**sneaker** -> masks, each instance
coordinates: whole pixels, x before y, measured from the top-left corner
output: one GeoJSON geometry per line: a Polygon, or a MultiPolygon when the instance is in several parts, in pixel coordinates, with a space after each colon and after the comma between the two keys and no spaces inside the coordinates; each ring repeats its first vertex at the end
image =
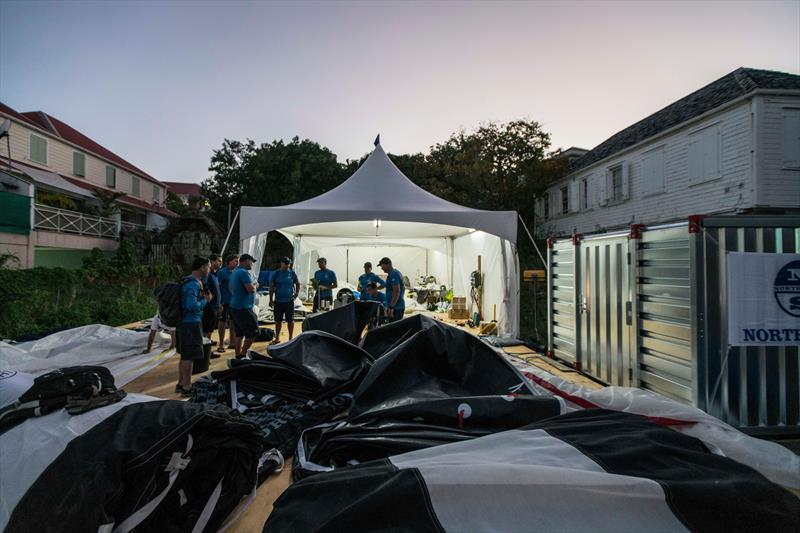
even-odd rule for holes
{"type": "Polygon", "coordinates": [[[184,398],[189,398],[193,395],[192,387],[191,387],[187,389],[182,389],[180,395],[184,398]]]}
{"type": "Polygon", "coordinates": [[[182,386],[180,384],[176,384],[174,391],[176,393],[181,393],[183,390],[182,386]]]}
{"type": "Polygon", "coordinates": [[[225,353],[226,349],[224,347],[220,346],[221,347],[217,348],[216,352],[222,354],[220,353],[225,353]]]}

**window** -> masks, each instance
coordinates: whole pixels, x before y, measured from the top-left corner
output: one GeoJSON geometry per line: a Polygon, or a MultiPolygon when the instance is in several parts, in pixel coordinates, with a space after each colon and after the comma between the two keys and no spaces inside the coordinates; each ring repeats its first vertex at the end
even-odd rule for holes
{"type": "Polygon", "coordinates": [[[782,168],[787,169],[800,169],[800,109],[794,108],[783,108],[783,124],[782,147],[783,161],[782,168]]]}
{"type": "Polygon", "coordinates": [[[569,187],[565,186],[560,189],[561,195],[561,214],[569,214],[569,187]]]}
{"type": "Polygon", "coordinates": [[[116,188],[116,168],[107,164],[106,169],[106,185],[111,188],[116,188]]]}
{"type": "Polygon", "coordinates": [[[580,185],[580,196],[581,210],[588,210],[588,178],[582,178],[580,185]]]}
{"type": "Polygon", "coordinates": [[[610,169],[610,178],[611,192],[610,199],[614,201],[619,201],[623,200],[623,173],[622,166],[620,165],[610,169]]]}
{"type": "Polygon", "coordinates": [[[47,164],[47,140],[34,134],[30,134],[30,147],[29,160],[45,165],[47,164]]]}
{"type": "Polygon", "coordinates": [[[140,178],[136,177],[137,176],[132,176],[132,195],[138,197],[140,196],[140,178]]]}
{"type": "Polygon", "coordinates": [[[544,219],[548,219],[550,214],[549,192],[545,192],[543,200],[543,209],[544,213],[543,215],[544,219]]]}
{"type": "Polygon", "coordinates": [[[660,193],[664,191],[664,148],[660,147],[644,154],[642,161],[642,177],[641,184],[643,196],[660,193]]]}
{"type": "Polygon", "coordinates": [[[697,184],[712,180],[720,177],[720,166],[719,162],[720,152],[720,131],[718,125],[713,125],[693,133],[689,137],[688,161],[689,173],[689,180],[690,184],[697,184]]]}
{"type": "Polygon", "coordinates": [[[152,200],[153,198],[153,203],[159,203],[160,201],[160,189],[157,185],[153,185],[153,195],[152,200]]]}
{"type": "Polygon", "coordinates": [[[85,169],[86,161],[85,154],[75,151],[77,152],[73,152],[73,175],[81,177],[85,177],[85,169]]]}

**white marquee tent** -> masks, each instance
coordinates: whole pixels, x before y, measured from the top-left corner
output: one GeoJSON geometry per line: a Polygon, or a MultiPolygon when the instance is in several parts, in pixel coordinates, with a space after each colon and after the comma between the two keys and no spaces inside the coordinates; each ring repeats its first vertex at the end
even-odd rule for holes
{"type": "Polygon", "coordinates": [[[421,276],[434,275],[439,283],[452,287],[456,296],[468,296],[470,288],[469,274],[477,268],[477,259],[480,254],[484,273],[483,312],[484,320],[492,320],[495,311],[501,335],[517,336],[519,328],[519,269],[516,246],[517,214],[513,211],[496,212],[472,209],[446,201],[418,187],[393,164],[379,144],[362,166],[341,185],[312,199],[285,206],[269,207],[241,207],[240,218],[241,250],[258,258],[263,256],[267,233],[275,229],[286,236],[294,245],[295,268],[302,284],[313,275],[318,257],[324,256],[340,280],[356,284],[365,260],[376,264],[382,256],[391,257],[394,266],[412,281],[421,276]]]}

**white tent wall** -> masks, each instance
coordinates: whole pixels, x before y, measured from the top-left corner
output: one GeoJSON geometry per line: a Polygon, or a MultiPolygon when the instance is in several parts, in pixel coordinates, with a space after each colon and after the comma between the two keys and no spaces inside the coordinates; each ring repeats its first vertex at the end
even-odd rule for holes
{"type": "Polygon", "coordinates": [[[478,231],[453,239],[454,294],[470,296],[470,274],[477,269],[477,257],[481,255],[481,269],[483,274],[483,292],[482,311],[484,320],[488,321],[494,319],[494,309],[496,305],[499,334],[505,336],[519,336],[519,281],[517,256],[512,244],[495,236],[483,232],[478,231]]]}

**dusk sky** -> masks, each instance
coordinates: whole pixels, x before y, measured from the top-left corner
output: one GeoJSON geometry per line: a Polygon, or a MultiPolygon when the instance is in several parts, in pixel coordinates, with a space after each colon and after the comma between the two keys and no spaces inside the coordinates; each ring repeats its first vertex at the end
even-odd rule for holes
{"type": "Polygon", "coordinates": [[[614,133],[740,66],[800,73],[800,1],[712,2],[402,2],[312,2],[290,3],[246,2],[21,2],[0,0],[0,100],[19,111],[43,110],[73,126],[161,180],[199,181],[207,177],[210,154],[226,138],[267,142],[277,138],[307,137],[332,149],[343,160],[367,153],[379,131],[386,150],[393,153],[423,152],[461,127],[472,129],[483,121],[525,118],[540,121],[552,135],[554,148],[576,146],[591,148],[614,133]]]}

